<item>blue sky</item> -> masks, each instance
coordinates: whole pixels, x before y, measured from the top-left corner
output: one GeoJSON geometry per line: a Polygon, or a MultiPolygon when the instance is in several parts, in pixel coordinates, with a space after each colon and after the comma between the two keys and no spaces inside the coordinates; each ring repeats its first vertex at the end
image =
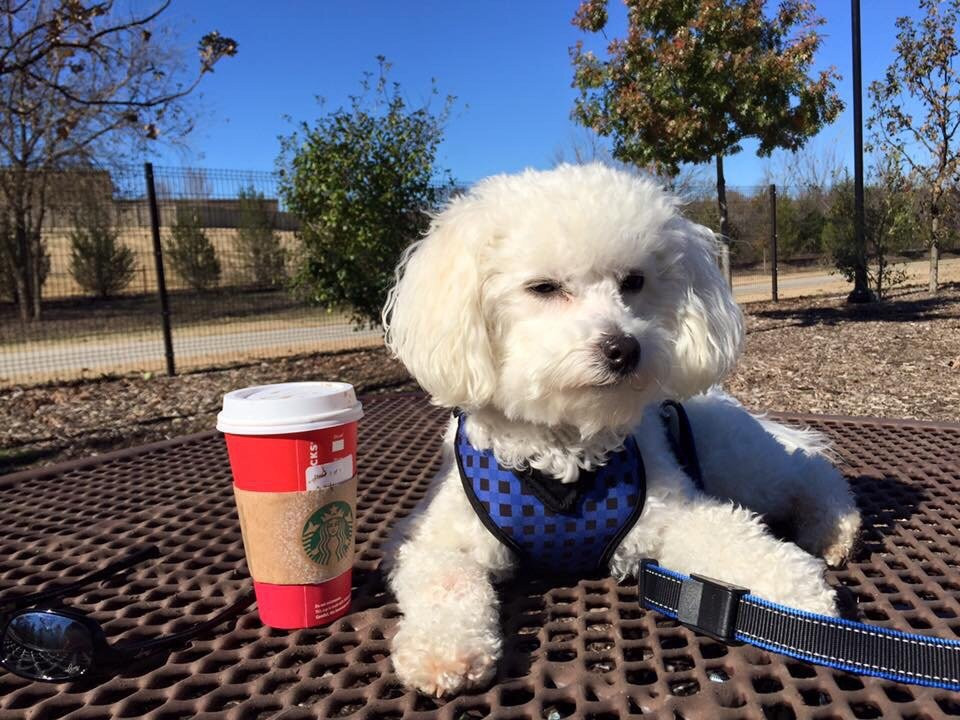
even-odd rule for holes
{"type": "MultiPolygon", "coordinates": [[[[545,0],[464,2],[428,0],[402,2],[378,0],[272,0],[176,0],[169,14],[183,47],[192,49],[201,35],[213,28],[239,41],[239,56],[223,61],[201,86],[201,116],[185,150],[162,148],[155,159],[161,165],[260,170],[272,170],[280,147],[276,137],[293,129],[282,117],[311,121],[322,112],[314,97],[324,96],[328,109],[340,106],[358,89],[362,72],[376,69],[375,55],[383,54],[393,63],[392,78],[400,82],[407,98],[414,103],[427,99],[432,77],[442,93],[458,97],[441,149],[440,162],[460,181],[471,182],[493,173],[553,165],[558,149],[568,148],[580,131],[568,117],[576,94],[570,86],[572,71],[567,49],[581,38],[600,48],[603,38],[590,39],[570,23],[577,4],[576,0],[545,0]]],[[[813,141],[815,148],[831,149],[852,168],[852,118],[850,4],[845,0],[820,0],[817,11],[827,19],[817,67],[836,66],[844,77],[838,88],[848,109],[813,141]]],[[[892,56],[896,16],[917,10],[914,0],[863,0],[863,86],[882,75],[892,56]]],[[[727,183],[748,186],[762,182],[769,160],[756,158],[754,146],[748,143],[742,153],[727,160],[727,183]]],[[[607,34],[620,35],[623,13],[616,12],[607,34]]],[[[870,109],[864,93],[865,113],[870,109]]]]}

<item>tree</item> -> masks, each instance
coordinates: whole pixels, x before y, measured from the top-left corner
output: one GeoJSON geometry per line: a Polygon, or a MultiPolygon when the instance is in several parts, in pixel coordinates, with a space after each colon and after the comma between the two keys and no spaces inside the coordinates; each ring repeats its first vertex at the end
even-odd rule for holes
{"type": "MultiPolygon", "coordinates": [[[[609,59],[602,60],[578,42],[570,51],[575,70],[573,84],[581,92],[572,114],[577,121],[614,140],[614,156],[642,166],[654,164],[674,173],[682,163],[716,162],[720,234],[725,240],[729,233],[723,162],[725,156],[739,152],[744,138],[759,140],[758,155],[767,156],[776,148],[796,150],[841,112],[843,106],[833,87],[839,76],[831,67],[813,80],[808,74],[821,41],[812,1],[782,0],[774,17],[765,17],[763,0],[624,0],[628,8],[627,38],[611,40],[608,46],[609,59]]],[[[601,32],[607,24],[607,0],[582,0],[573,22],[585,32],[601,32]]]]}
{"type": "Polygon", "coordinates": [[[165,0],[144,11],[136,11],[141,4],[115,4],[114,0],[0,0],[0,168],[0,210],[12,231],[0,236],[5,246],[0,252],[1,274],[10,279],[22,321],[40,317],[44,269],[49,263],[42,235],[51,174],[65,169],[85,167],[122,155],[121,147],[142,150],[147,141],[161,137],[173,140],[190,131],[193,122],[185,99],[221,58],[235,54],[237,43],[212,31],[199,40],[199,68],[190,76],[183,70],[181,58],[160,19],[171,3],[165,0]]]}
{"type": "Polygon", "coordinates": [[[238,192],[239,218],[237,236],[237,244],[240,256],[250,282],[259,287],[270,288],[282,287],[286,281],[286,252],[280,242],[279,234],[274,230],[274,216],[264,195],[251,186],[238,192]]]}
{"type": "Polygon", "coordinates": [[[580,127],[579,132],[571,133],[568,143],[557,146],[551,158],[553,168],[565,164],[581,165],[597,162],[631,173],[648,175],[653,177],[665,187],[682,198],[689,199],[701,195],[703,188],[709,185],[709,180],[705,178],[702,167],[684,165],[678,172],[663,174],[655,165],[639,168],[633,164],[615,159],[610,149],[597,133],[590,128],[580,127]]]}
{"type": "Polygon", "coordinates": [[[303,122],[290,137],[281,138],[282,151],[278,160],[283,198],[292,212],[300,218],[302,255],[295,279],[296,286],[313,301],[326,306],[348,308],[357,324],[377,324],[400,256],[409,243],[423,235],[430,223],[426,212],[436,208],[453,186],[449,173],[437,169],[436,156],[453,98],[449,96],[440,112],[433,111],[428,103],[416,108],[408,107],[397,83],[388,83],[389,64],[379,56],[379,75],[374,84],[370,72],[361,81],[362,94],[351,97],[350,106],[325,114],[312,127],[303,122]]]}
{"type": "MultiPolygon", "coordinates": [[[[15,259],[12,255],[13,250],[16,246],[16,239],[15,230],[11,221],[10,213],[4,211],[0,207],[0,298],[17,302],[17,275],[15,271],[15,259]]],[[[50,270],[50,257],[45,254],[38,258],[36,271],[41,285],[45,282],[50,270]]]]}
{"type": "MultiPolygon", "coordinates": [[[[916,231],[916,218],[911,199],[911,189],[897,156],[882,157],[874,169],[873,182],[865,187],[864,208],[864,234],[868,281],[877,297],[883,299],[891,288],[904,282],[907,276],[904,268],[889,261],[891,253],[907,248],[916,231]]],[[[823,244],[830,253],[838,270],[848,281],[853,282],[856,267],[860,261],[860,252],[856,245],[854,222],[854,194],[853,181],[848,177],[834,185],[823,229],[823,244]]]]}
{"type": "Polygon", "coordinates": [[[928,290],[937,293],[939,253],[944,237],[943,217],[945,200],[960,171],[960,142],[956,139],[960,125],[960,76],[955,61],[960,53],[957,43],[956,28],[960,11],[960,0],[920,0],[919,5],[925,16],[919,22],[908,16],[898,18],[896,25],[899,31],[895,48],[896,55],[882,79],[872,83],[869,89],[872,113],[867,123],[875,147],[885,154],[901,156],[916,177],[918,189],[924,196],[921,210],[927,219],[926,236],[930,257],[928,290]]]}
{"type": "Polygon", "coordinates": [[[823,252],[822,239],[827,213],[831,204],[833,187],[844,179],[846,171],[834,145],[814,147],[814,143],[810,143],[800,150],[783,157],[775,173],[780,192],[778,196],[778,245],[783,257],[804,254],[819,254],[823,252]]]}
{"type": "Polygon", "coordinates": [[[71,273],[78,285],[85,290],[101,298],[107,298],[119,292],[132,281],[136,273],[136,259],[132,250],[120,242],[119,235],[112,220],[110,208],[91,192],[81,193],[81,202],[74,212],[74,228],[70,235],[71,247],[71,273]]]}
{"type": "Polygon", "coordinates": [[[778,251],[782,260],[799,255],[820,254],[822,250],[822,235],[831,196],[829,189],[822,190],[818,188],[802,187],[791,192],[787,187],[778,195],[777,220],[778,251]]]}
{"type": "Polygon", "coordinates": [[[175,224],[171,227],[171,236],[166,252],[175,271],[188,286],[194,290],[204,292],[214,287],[219,283],[221,267],[215,248],[205,232],[197,208],[181,207],[177,209],[175,224]]]}

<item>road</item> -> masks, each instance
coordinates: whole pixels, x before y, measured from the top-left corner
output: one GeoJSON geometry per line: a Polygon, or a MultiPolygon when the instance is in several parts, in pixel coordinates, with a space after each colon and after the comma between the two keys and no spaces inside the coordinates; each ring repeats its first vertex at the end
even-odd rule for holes
{"type": "MultiPolygon", "coordinates": [[[[174,329],[174,351],[178,369],[196,368],[266,357],[376,345],[383,340],[380,330],[355,331],[350,323],[339,318],[328,318],[325,322],[264,318],[264,320],[174,329]]],[[[163,371],[165,367],[163,343],[158,329],[131,335],[114,335],[12,345],[0,347],[0,385],[94,376],[110,372],[163,371]]],[[[815,294],[844,293],[851,286],[839,275],[816,269],[806,272],[781,275],[778,284],[781,298],[815,294]]],[[[759,274],[734,277],[734,294],[740,303],[770,299],[770,279],[759,274]]],[[[940,277],[942,282],[960,281],[960,257],[941,260],[940,277]]],[[[908,263],[906,268],[910,283],[922,284],[926,281],[927,260],[908,263]]]]}
{"type": "MultiPolygon", "coordinates": [[[[841,276],[822,273],[793,276],[782,276],[778,278],[778,292],[794,295],[809,294],[815,291],[822,292],[823,288],[836,285],[839,289],[848,285],[841,276]]],[[[771,292],[771,281],[769,277],[756,281],[750,281],[753,275],[740,281],[734,278],[734,293],[738,300],[742,302],[748,298],[752,300],[756,296],[763,296],[769,300],[771,292]]]]}
{"type": "MultiPolygon", "coordinates": [[[[839,294],[847,292],[853,287],[839,273],[826,271],[822,269],[815,269],[798,273],[781,274],[778,279],[778,294],[781,299],[792,298],[808,295],[839,294]]],[[[739,277],[734,273],[734,294],[740,303],[770,299],[771,283],[769,276],[758,273],[739,277]]],[[[907,284],[926,286],[929,264],[925,258],[896,266],[905,270],[907,274],[907,284]]],[[[960,257],[942,258],[939,264],[939,278],[941,283],[960,281],[960,257]]]]}
{"type": "MultiPolygon", "coordinates": [[[[173,331],[173,343],[177,367],[181,369],[249,359],[324,350],[340,349],[379,343],[383,337],[380,330],[355,331],[347,321],[310,324],[292,324],[287,327],[257,327],[251,322],[239,327],[228,326],[211,332],[209,328],[189,328],[173,331]]],[[[87,337],[68,341],[26,344],[0,348],[0,383],[8,384],[42,379],[93,376],[109,372],[140,371],[162,371],[165,367],[165,356],[161,334],[157,332],[132,336],[87,337]]]]}

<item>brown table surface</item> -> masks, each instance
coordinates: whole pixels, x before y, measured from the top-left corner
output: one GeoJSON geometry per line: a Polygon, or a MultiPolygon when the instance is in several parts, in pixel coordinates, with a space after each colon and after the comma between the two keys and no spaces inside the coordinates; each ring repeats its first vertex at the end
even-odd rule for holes
{"type": "MultiPolygon", "coordinates": [[[[120,670],[119,674],[67,685],[32,683],[0,671],[0,718],[286,718],[545,718],[578,717],[601,720],[643,715],[670,718],[932,718],[960,715],[960,697],[945,691],[856,676],[787,659],[750,647],[727,647],[637,606],[635,588],[597,577],[564,587],[529,578],[502,590],[505,657],[493,688],[440,702],[402,689],[391,671],[389,647],[399,610],[377,570],[389,524],[415,507],[437,466],[445,412],[429,407],[421,396],[366,397],[360,436],[355,594],[351,613],[328,627],[289,632],[262,627],[255,611],[180,650],[120,670]]],[[[0,478],[0,591],[26,592],[87,573],[134,543],[156,542],[164,556],[111,583],[89,589],[72,602],[103,622],[112,639],[157,635],[210,615],[249,585],[222,437],[212,432],[0,478]]],[[[960,632],[960,425],[784,415],[780,417],[825,431],[833,441],[865,514],[864,548],[857,560],[830,578],[855,590],[867,622],[956,639],[960,632]]]]}

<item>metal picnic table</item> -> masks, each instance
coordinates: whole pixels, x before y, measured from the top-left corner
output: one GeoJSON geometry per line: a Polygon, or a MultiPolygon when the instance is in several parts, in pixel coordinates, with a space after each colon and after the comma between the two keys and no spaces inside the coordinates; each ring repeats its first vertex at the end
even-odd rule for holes
{"type": "MultiPolygon", "coordinates": [[[[350,614],[327,627],[287,632],[262,627],[255,610],[180,649],[119,670],[118,674],[62,685],[33,683],[0,671],[0,718],[77,719],[273,718],[505,718],[554,720],[567,717],[607,720],[630,717],[705,718],[934,718],[960,715],[960,697],[947,691],[861,677],[792,660],[746,646],[728,647],[637,606],[636,588],[598,577],[559,587],[537,579],[520,580],[502,593],[505,654],[493,687],[442,701],[404,690],[391,670],[389,644],[400,612],[377,568],[391,521],[413,510],[438,466],[445,413],[414,394],[365,397],[358,462],[360,480],[354,598],[350,614]]],[[[71,600],[103,623],[112,639],[156,636],[210,616],[249,585],[223,437],[209,432],[0,478],[0,591],[32,591],[84,575],[132,544],[151,542],[160,546],[162,558],[71,600]]],[[[856,561],[829,576],[855,592],[866,622],[956,639],[960,626],[960,425],[780,414],[788,422],[810,425],[829,434],[866,518],[863,547],[856,561]]]]}

